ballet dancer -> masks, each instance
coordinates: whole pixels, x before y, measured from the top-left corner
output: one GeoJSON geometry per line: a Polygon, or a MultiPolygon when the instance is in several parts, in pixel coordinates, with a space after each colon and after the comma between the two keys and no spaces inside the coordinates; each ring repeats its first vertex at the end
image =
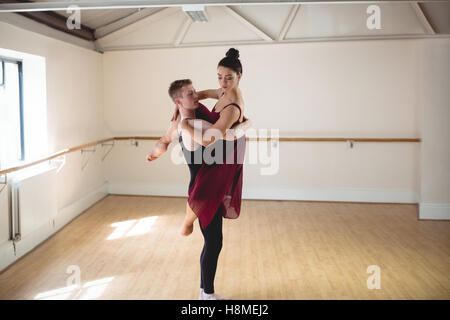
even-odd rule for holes
{"type": "MultiPolygon", "coordinates": [[[[211,113],[203,104],[199,103],[199,95],[195,90],[190,79],[174,80],[169,89],[169,94],[176,105],[176,113],[172,119],[167,132],[160,138],[146,158],[147,163],[153,161],[159,158],[163,153],[167,151],[168,145],[177,138],[181,141],[184,136],[184,150],[191,151],[197,150],[201,146],[192,139],[190,135],[186,135],[187,131],[182,132],[180,125],[182,119],[196,119],[201,122],[202,133],[211,128],[212,126],[211,122],[214,117],[211,116],[211,113]],[[182,110],[180,114],[180,109],[182,110]]],[[[243,123],[238,124],[229,131],[229,135],[225,138],[232,141],[242,136],[251,126],[251,121],[245,118],[243,123]]],[[[195,175],[191,176],[191,178],[195,178],[195,175]]]]}
{"type": "Polygon", "coordinates": [[[222,246],[222,218],[236,219],[240,215],[243,175],[243,165],[245,149],[245,134],[233,141],[228,141],[227,131],[232,127],[244,121],[243,109],[244,103],[242,94],[239,88],[239,82],[242,76],[242,67],[239,57],[239,52],[232,47],[223,59],[219,62],[217,70],[220,89],[207,90],[199,92],[199,99],[213,98],[218,100],[211,113],[213,125],[205,130],[195,125],[196,120],[185,117],[181,122],[182,131],[187,133],[196,143],[211,149],[223,148],[223,158],[211,164],[203,162],[197,172],[195,178],[190,187],[186,215],[181,230],[181,235],[188,235],[192,233],[194,221],[198,218],[200,227],[205,240],[200,260],[201,268],[201,289],[199,299],[212,300],[218,300],[227,299],[214,293],[214,281],[218,259],[222,246]]]}
{"type": "MultiPolygon", "coordinates": [[[[153,149],[147,156],[147,162],[153,161],[159,158],[163,153],[167,151],[168,145],[174,140],[178,133],[179,141],[182,147],[183,152],[190,171],[190,176],[189,191],[195,182],[196,175],[203,164],[197,160],[202,159],[204,148],[193,140],[190,135],[186,135],[186,130],[181,130],[180,120],[189,119],[203,119],[202,124],[203,132],[212,127],[210,122],[215,120],[216,116],[208,110],[205,106],[198,102],[198,96],[189,79],[173,81],[169,89],[169,94],[177,106],[177,114],[173,117],[167,133],[158,141],[153,149]]],[[[203,279],[207,278],[208,283],[213,283],[219,250],[218,245],[217,236],[222,234],[222,230],[221,217],[215,220],[221,224],[215,223],[211,224],[206,230],[201,229],[205,240],[201,256],[201,291],[199,297],[202,300],[216,300],[227,299],[218,295],[213,292],[209,293],[204,292],[204,283],[203,279]],[[212,266],[214,270],[213,274],[211,271],[212,266]]],[[[247,119],[242,123],[238,124],[231,129],[227,137],[230,141],[242,137],[244,132],[251,126],[251,121],[247,119]]],[[[208,96],[203,93],[204,97],[208,96]]]]}

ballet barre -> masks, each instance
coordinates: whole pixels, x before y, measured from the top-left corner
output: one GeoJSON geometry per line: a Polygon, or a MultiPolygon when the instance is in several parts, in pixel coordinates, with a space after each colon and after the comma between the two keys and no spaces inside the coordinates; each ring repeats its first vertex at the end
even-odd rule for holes
{"type": "MultiPolygon", "coordinates": [[[[60,157],[66,154],[72,153],[80,150],[83,152],[92,151],[87,148],[94,147],[99,144],[103,146],[112,146],[108,153],[102,158],[102,162],[114,145],[114,141],[128,140],[135,141],[134,145],[138,147],[137,140],[153,140],[157,141],[162,137],[158,136],[124,136],[122,137],[116,137],[99,140],[75,147],[61,150],[44,158],[28,163],[19,166],[13,167],[0,171],[0,177],[12,172],[24,169],[52,159],[60,157]],[[107,144],[107,142],[112,142],[112,144],[107,144]]],[[[352,146],[354,142],[371,142],[388,143],[392,142],[403,143],[417,143],[421,142],[421,138],[357,138],[353,137],[349,138],[341,137],[342,138],[330,137],[246,137],[246,141],[269,141],[273,140],[281,142],[349,142],[352,146]]],[[[0,183],[1,184],[6,184],[6,180],[5,183],[0,183]]]]}
{"type": "Polygon", "coordinates": [[[277,140],[281,142],[306,142],[310,141],[315,142],[345,142],[349,141],[358,142],[421,142],[421,139],[417,138],[330,138],[326,137],[322,138],[312,137],[253,137],[245,139],[248,141],[256,141],[273,140],[277,140]]]}
{"type": "Polygon", "coordinates": [[[61,150],[48,156],[19,166],[13,167],[0,171],[0,176],[16,171],[24,169],[41,163],[47,161],[60,157],[67,154],[75,152],[79,150],[86,151],[87,148],[95,146],[98,144],[100,144],[114,140],[114,138],[107,138],[109,139],[105,139],[96,141],[75,147],[70,148],[61,150]]]}
{"type": "MultiPolygon", "coordinates": [[[[349,141],[358,142],[421,142],[421,138],[355,138],[351,138],[317,137],[246,137],[246,141],[255,141],[276,140],[284,142],[298,142],[303,141],[326,142],[345,142],[349,141]]],[[[118,137],[112,138],[115,140],[158,140],[162,137],[156,136],[133,136],[131,137],[118,137]]]]}

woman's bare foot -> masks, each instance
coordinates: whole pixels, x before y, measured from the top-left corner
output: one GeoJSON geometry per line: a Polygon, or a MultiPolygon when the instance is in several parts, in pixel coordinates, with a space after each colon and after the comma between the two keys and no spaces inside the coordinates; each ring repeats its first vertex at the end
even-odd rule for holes
{"type": "Polygon", "coordinates": [[[182,226],[180,230],[180,234],[183,236],[187,236],[191,234],[193,231],[193,224],[190,224],[185,221],[184,221],[182,226]]]}

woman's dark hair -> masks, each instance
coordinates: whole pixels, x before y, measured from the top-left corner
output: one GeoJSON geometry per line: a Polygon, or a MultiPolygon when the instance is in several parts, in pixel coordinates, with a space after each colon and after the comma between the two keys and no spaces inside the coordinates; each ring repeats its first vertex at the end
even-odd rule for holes
{"type": "Polygon", "coordinates": [[[230,48],[227,52],[225,57],[219,62],[218,66],[221,66],[226,67],[231,69],[237,73],[241,73],[242,75],[242,67],[241,63],[239,59],[239,52],[238,50],[234,48],[230,48]]]}

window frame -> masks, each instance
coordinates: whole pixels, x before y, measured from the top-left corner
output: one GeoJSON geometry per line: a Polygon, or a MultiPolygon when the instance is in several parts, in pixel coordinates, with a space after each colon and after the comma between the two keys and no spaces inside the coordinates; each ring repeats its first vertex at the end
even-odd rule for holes
{"type": "Polygon", "coordinates": [[[1,66],[2,70],[1,71],[3,76],[2,79],[3,82],[0,85],[3,88],[6,84],[6,80],[5,63],[13,63],[18,65],[19,91],[19,101],[20,133],[20,143],[21,157],[19,158],[20,162],[25,160],[25,152],[24,129],[24,123],[23,90],[23,59],[17,59],[1,56],[0,55],[1,66]]]}
{"type": "Polygon", "coordinates": [[[5,84],[5,61],[3,60],[1,60],[1,64],[2,76],[2,82],[0,83],[0,87],[3,87],[5,84]]]}

